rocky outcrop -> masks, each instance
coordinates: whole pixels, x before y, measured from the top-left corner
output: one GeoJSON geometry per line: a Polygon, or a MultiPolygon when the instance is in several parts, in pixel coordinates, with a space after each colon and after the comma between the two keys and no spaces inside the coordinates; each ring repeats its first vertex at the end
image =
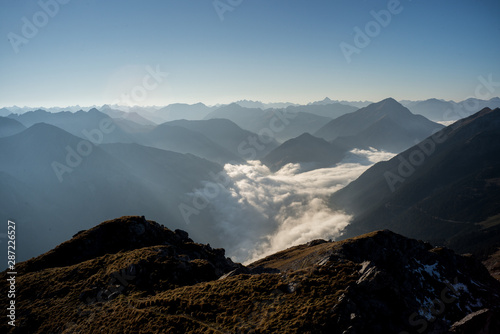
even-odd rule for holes
{"type": "Polygon", "coordinates": [[[344,262],[354,262],[358,269],[354,276],[355,283],[348,286],[335,309],[338,311],[337,324],[349,333],[380,332],[446,332],[454,322],[459,321],[469,314],[489,306],[494,307],[500,299],[500,284],[491,277],[483,265],[470,256],[462,256],[444,248],[434,248],[430,244],[407,238],[389,231],[385,230],[340,242],[298,246],[271,256],[251,265],[267,268],[276,268],[285,273],[303,269],[302,265],[306,262],[306,267],[322,268],[334,268],[344,262]]]}
{"type": "MultiPolygon", "coordinates": [[[[0,322],[1,333],[92,333],[97,332],[130,333],[142,332],[205,333],[446,333],[498,333],[500,328],[499,319],[500,282],[492,278],[482,264],[470,256],[462,256],[444,248],[434,248],[430,244],[407,238],[386,230],[338,242],[317,240],[279,252],[245,267],[226,258],[223,250],[193,242],[185,231],[173,231],[141,217],[123,217],[99,225],[92,229],[79,233],[72,239],[40,257],[19,264],[16,282],[16,328],[0,322]]],[[[0,304],[7,305],[6,294],[1,294],[0,304]]],[[[0,275],[1,280],[7,279],[5,272],[0,275]]]]}
{"type": "Polygon", "coordinates": [[[78,232],[72,239],[63,243],[52,250],[22,264],[22,270],[26,272],[35,271],[49,268],[69,266],[106,255],[135,250],[152,246],[163,246],[159,256],[176,257],[184,259],[192,259],[203,258],[213,263],[218,275],[233,269],[234,264],[228,259],[224,257],[225,249],[213,249],[208,245],[195,244],[189,237],[187,232],[180,230],[173,231],[153,221],[147,221],[145,217],[127,216],[101,223],[97,226],[88,230],[78,232]]]}
{"type": "Polygon", "coordinates": [[[477,334],[498,333],[498,329],[500,328],[500,309],[482,309],[468,315],[459,321],[453,324],[450,329],[450,333],[465,334],[477,334]]]}

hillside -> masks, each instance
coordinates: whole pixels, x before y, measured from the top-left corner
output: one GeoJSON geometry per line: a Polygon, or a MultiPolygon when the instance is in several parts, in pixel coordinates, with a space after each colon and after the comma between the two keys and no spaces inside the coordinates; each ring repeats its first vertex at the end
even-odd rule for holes
{"type": "MultiPolygon", "coordinates": [[[[5,320],[0,325],[1,333],[50,333],[77,332],[137,333],[141,332],[202,333],[252,332],[257,333],[359,333],[370,332],[391,333],[423,331],[438,333],[488,330],[492,333],[500,328],[498,304],[500,296],[500,283],[492,278],[481,264],[470,257],[457,255],[447,249],[439,248],[386,231],[380,231],[340,242],[317,240],[279,252],[245,267],[226,258],[223,250],[193,242],[185,231],[172,231],[152,221],[133,216],[107,221],[89,230],[80,232],[71,239],[45,254],[17,265],[16,290],[16,327],[9,326],[5,320]]],[[[7,294],[1,294],[0,303],[8,305],[7,294]]],[[[5,281],[8,275],[3,271],[0,278],[5,281]]]]}
{"type": "Polygon", "coordinates": [[[127,132],[119,126],[107,115],[94,108],[87,112],[82,110],[73,113],[68,111],[58,112],[48,112],[41,109],[20,114],[12,114],[8,117],[18,121],[27,127],[30,127],[38,123],[44,123],[53,125],[70,133],[81,138],[88,139],[105,143],[124,142],[130,143],[135,141],[133,134],[127,132]],[[95,131],[100,131],[105,134],[102,137],[95,135],[95,131]]]}
{"type": "Polygon", "coordinates": [[[217,118],[230,120],[243,129],[262,135],[266,139],[270,137],[281,143],[285,141],[296,137],[304,133],[313,133],[329,122],[332,118],[320,116],[314,114],[293,109],[269,109],[263,110],[259,108],[246,108],[234,103],[215,110],[208,114],[204,119],[212,119],[217,118]]]}
{"type": "Polygon", "coordinates": [[[200,103],[190,105],[188,104],[177,103],[175,104],[171,104],[155,111],[153,114],[157,117],[161,118],[165,122],[184,119],[185,120],[200,120],[204,118],[213,108],[200,103]]]}
{"type": "Polygon", "coordinates": [[[431,120],[436,121],[455,121],[461,118],[467,117],[479,110],[486,108],[494,109],[500,107],[500,98],[495,97],[488,100],[483,100],[475,98],[470,98],[460,102],[439,100],[434,98],[422,101],[416,101],[410,102],[407,106],[413,113],[422,115],[431,120]]]}
{"type": "Polygon", "coordinates": [[[328,142],[323,139],[312,136],[308,133],[304,133],[303,135],[285,142],[265,156],[261,161],[273,171],[276,171],[287,164],[292,163],[300,163],[308,166],[312,169],[329,167],[341,161],[347,151],[342,148],[328,142]]]}
{"type": "Polygon", "coordinates": [[[334,119],[343,115],[349,113],[353,112],[359,109],[359,108],[331,101],[326,101],[324,100],[324,104],[313,104],[296,106],[292,106],[286,107],[287,111],[296,113],[300,112],[304,112],[314,114],[320,116],[329,118],[334,119]]]}
{"type": "MultiPolygon", "coordinates": [[[[0,159],[0,182],[2,186],[0,212],[2,220],[13,219],[20,225],[19,242],[24,245],[18,252],[18,260],[26,259],[48,250],[83,228],[89,228],[93,221],[118,215],[136,212],[168,220],[173,227],[186,226],[178,207],[179,203],[192,203],[187,194],[202,186],[202,181],[210,180],[211,173],[217,173],[222,169],[219,165],[197,157],[131,144],[103,144],[99,146],[89,146],[80,139],[54,126],[41,123],[33,126],[18,134],[0,139],[0,153],[9,159],[0,159]]],[[[208,218],[200,216],[191,217],[194,225],[199,218],[204,224],[198,230],[202,235],[209,236],[208,218]]]]}
{"type": "Polygon", "coordinates": [[[236,162],[243,162],[243,159],[216,143],[200,132],[168,123],[164,123],[157,126],[149,132],[142,134],[138,137],[137,143],[143,145],[180,153],[189,153],[208,160],[216,162],[223,165],[231,161],[236,162]]]}
{"type": "Polygon", "coordinates": [[[0,138],[5,137],[7,137],[18,133],[21,132],[27,128],[24,125],[17,121],[13,119],[6,117],[1,117],[0,115],[0,138]]]}
{"type": "Polygon", "coordinates": [[[421,141],[439,129],[443,128],[443,126],[433,122],[420,115],[414,115],[406,108],[393,99],[389,98],[376,103],[371,104],[354,112],[341,116],[331,121],[313,134],[328,141],[337,140],[337,143],[348,148],[364,148],[371,147],[396,153],[413,145],[415,141],[421,141]]]}
{"type": "Polygon", "coordinates": [[[228,119],[210,119],[208,120],[180,120],[164,123],[170,126],[176,126],[200,133],[208,138],[218,145],[243,159],[255,159],[263,156],[279,145],[274,139],[268,140],[267,137],[264,144],[259,138],[257,134],[251,132],[243,129],[228,119]]]}
{"type": "Polygon", "coordinates": [[[483,109],[483,110],[444,129],[386,162],[379,163],[370,168],[356,180],[332,196],[331,203],[336,207],[341,208],[355,215],[354,220],[347,229],[346,237],[384,228],[388,228],[404,235],[437,243],[447,245],[461,252],[490,252],[500,245],[500,222],[498,218],[500,211],[500,171],[500,109],[483,109]]]}

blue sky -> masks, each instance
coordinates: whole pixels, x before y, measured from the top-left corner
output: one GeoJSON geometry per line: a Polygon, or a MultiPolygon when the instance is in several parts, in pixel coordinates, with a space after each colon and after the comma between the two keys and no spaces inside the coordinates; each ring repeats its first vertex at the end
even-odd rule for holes
{"type": "MultiPolygon", "coordinates": [[[[359,48],[348,63],[340,47],[342,42],[355,46],[355,26],[364,32],[367,24],[375,20],[370,11],[387,10],[391,1],[317,0],[219,0],[231,8],[220,16],[211,0],[150,0],[134,1],[60,0],[59,8],[52,17],[43,13],[39,1],[15,0],[0,0],[0,106],[36,106],[99,105],[120,101],[134,92],[133,105],[164,105],[178,102],[215,104],[247,99],[269,102],[285,101],[304,103],[329,97],[335,99],[376,101],[391,96],[397,99],[426,99],[431,97],[460,100],[473,96],[479,77],[491,75],[496,82],[500,81],[500,19],[500,0],[401,0],[388,24],[372,31],[369,45],[359,48]],[[27,36],[22,34],[26,19],[30,24],[39,23],[38,32],[27,36]],[[163,73],[158,82],[148,75],[149,71],[157,69],[163,73]]],[[[499,86],[492,96],[500,95],[499,86]]],[[[40,0],[48,4],[58,0],[40,0]]]]}

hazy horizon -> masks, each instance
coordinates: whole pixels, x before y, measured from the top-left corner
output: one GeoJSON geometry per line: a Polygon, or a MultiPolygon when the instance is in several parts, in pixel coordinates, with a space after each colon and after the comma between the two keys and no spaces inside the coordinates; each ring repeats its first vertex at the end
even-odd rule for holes
{"type": "MultiPolygon", "coordinates": [[[[95,104],[91,105],[81,105],[77,104],[73,105],[20,105],[2,105],[0,108],[18,108],[22,109],[29,108],[45,108],[49,109],[56,108],[64,109],[62,108],[80,107],[86,109],[90,109],[94,108],[98,109],[104,106],[117,107],[124,107],[124,112],[128,112],[128,109],[133,108],[161,108],[166,106],[180,104],[193,105],[201,103],[209,107],[214,108],[241,102],[260,103],[265,105],[270,104],[286,104],[302,106],[322,101],[327,98],[333,101],[333,103],[365,103],[369,104],[378,102],[388,98],[392,98],[394,97],[390,96],[375,101],[359,99],[351,100],[335,100],[328,97],[324,98],[300,103],[289,101],[271,101],[251,100],[247,99],[231,101],[226,103],[209,104],[202,101],[194,102],[193,103],[189,102],[181,101],[170,103],[166,105],[141,105],[137,104],[133,105],[104,104],[100,105],[95,104]]],[[[459,103],[472,98],[478,99],[474,96],[469,96],[468,98],[461,100],[449,100],[435,97],[431,97],[419,100],[411,100],[394,98],[397,101],[400,102],[404,101],[419,102],[430,100],[437,100],[446,102],[459,103]]],[[[487,99],[483,99],[486,101],[500,98],[499,96],[493,96],[487,99]]]]}
{"type": "Polygon", "coordinates": [[[496,86],[500,71],[496,57],[500,48],[495,37],[500,33],[500,24],[496,18],[500,5],[497,1],[445,1],[438,4],[431,1],[379,1],[375,2],[329,1],[234,1],[219,8],[212,3],[150,1],[146,4],[133,1],[84,2],[47,0],[24,2],[9,2],[0,13],[0,32],[6,37],[0,45],[0,100],[3,106],[58,106],[115,104],[120,101],[130,105],[167,105],[181,102],[191,104],[201,102],[208,105],[223,104],[245,99],[260,101],[281,101],[302,104],[329,96],[332,100],[360,100],[379,101],[389,96],[399,100],[423,100],[436,95],[445,100],[461,101],[475,95],[482,76],[496,86]]]}

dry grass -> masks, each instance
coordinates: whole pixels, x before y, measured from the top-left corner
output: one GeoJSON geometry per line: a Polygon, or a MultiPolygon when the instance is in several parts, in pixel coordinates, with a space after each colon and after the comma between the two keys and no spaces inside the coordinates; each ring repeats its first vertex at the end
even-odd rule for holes
{"type": "Polygon", "coordinates": [[[500,281],[500,247],[496,252],[490,255],[486,260],[482,262],[487,269],[494,278],[500,281]]]}
{"type": "MultiPolygon", "coordinates": [[[[242,274],[217,280],[213,276],[213,264],[205,258],[188,258],[180,251],[193,248],[199,252],[202,246],[189,242],[175,247],[171,245],[151,246],[108,254],[67,266],[49,267],[38,271],[20,272],[16,284],[18,288],[16,328],[10,327],[4,322],[0,324],[0,333],[339,333],[347,328],[355,310],[363,317],[360,321],[369,323],[368,316],[386,317],[385,324],[393,316],[379,305],[385,304],[391,312],[404,312],[412,296],[391,290],[396,281],[386,286],[376,279],[359,284],[361,261],[357,254],[374,256],[373,252],[378,249],[378,258],[393,263],[387,255],[405,257],[405,251],[412,250],[437,256],[448,256],[451,252],[445,249],[433,249],[421,243],[400,237],[388,231],[379,231],[336,243],[316,241],[280,252],[254,263],[249,266],[278,269],[280,273],[266,273],[255,275],[242,274]],[[124,287],[112,275],[135,267],[134,274],[124,287]],[[100,292],[118,288],[120,292],[112,298],[97,298],[100,292]],[[374,309],[371,305],[378,305],[379,309],[374,309]]],[[[6,293],[1,293],[0,304],[6,305],[6,293]]],[[[5,280],[5,272],[0,275],[0,279],[5,280]]]]}
{"type": "MultiPolygon", "coordinates": [[[[351,262],[340,263],[335,266],[304,269],[286,274],[239,275],[225,279],[186,286],[173,286],[160,292],[153,293],[139,289],[135,284],[131,284],[119,297],[110,301],[87,303],[79,299],[80,293],[93,286],[107,287],[110,274],[148,257],[152,258],[158,254],[157,246],[100,257],[69,267],[52,268],[19,276],[17,284],[19,288],[17,323],[30,333],[160,333],[263,333],[278,332],[297,333],[320,332],[334,325],[328,326],[335,317],[335,307],[346,288],[355,281],[359,266],[351,262]]],[[[2,333],[11,328],[2,327],[2,333]]]]}

